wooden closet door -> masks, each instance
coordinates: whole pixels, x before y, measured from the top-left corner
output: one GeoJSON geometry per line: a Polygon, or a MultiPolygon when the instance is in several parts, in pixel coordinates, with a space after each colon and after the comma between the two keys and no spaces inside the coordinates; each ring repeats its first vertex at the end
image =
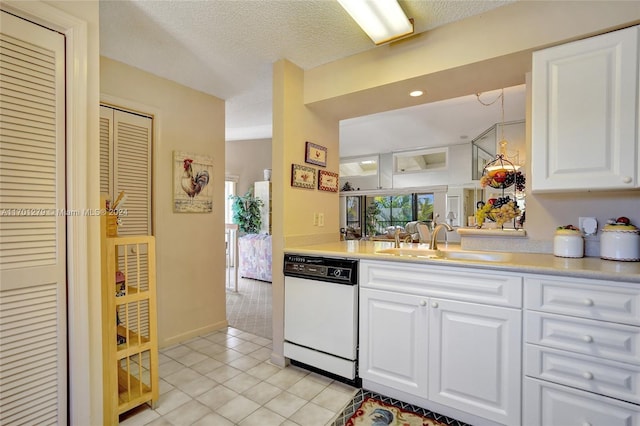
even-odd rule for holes
{"type": "Polygon", "coordinates": [[[0,425],[25,424],[67,424],[67,345],[65,201],[65,41],[64,36],[4,12],[0,12],[0,311],[0,425]]]}

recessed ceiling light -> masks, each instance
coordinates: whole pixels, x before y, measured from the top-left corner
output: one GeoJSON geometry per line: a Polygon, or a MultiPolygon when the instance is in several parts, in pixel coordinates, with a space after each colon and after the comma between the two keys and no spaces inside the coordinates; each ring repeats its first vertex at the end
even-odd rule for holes
{"type": "Polygon", "coordinates": [[[423,95],[425,93],[421,90],[416,90],[409,93],[409,95],[413,97],[418,97],[423,95]]]}

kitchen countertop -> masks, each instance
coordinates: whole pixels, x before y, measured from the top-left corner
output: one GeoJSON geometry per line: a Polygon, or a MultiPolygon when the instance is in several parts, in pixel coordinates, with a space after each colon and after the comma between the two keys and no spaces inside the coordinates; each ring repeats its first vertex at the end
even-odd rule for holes
{"type": "MultiPolygon", "coordinates": [[[[528,253],[512,253],[509,261],[502,262],[471,260],[437,259],[424,257],[392,255],[376,253],[376,251],[393,247],[393,242],[348,240],[321,244],[291,247],[286,247],[284,252],[293,254],[356,258],[361,259],[416,263],[432,265],[467,267],[524,273],[547,274],[580,278],[587,278],[640,283],[640,262],[628,262],[604,260],[596,257],[572,258],[561,258],[550,254],[528,253]]],[[[459,244],[451,244],[439,243],[439,249],[446,251],[461,251],[459,244]]],[[[402,243],[401,247],[417,246],[417,244],[402,243]]]]}

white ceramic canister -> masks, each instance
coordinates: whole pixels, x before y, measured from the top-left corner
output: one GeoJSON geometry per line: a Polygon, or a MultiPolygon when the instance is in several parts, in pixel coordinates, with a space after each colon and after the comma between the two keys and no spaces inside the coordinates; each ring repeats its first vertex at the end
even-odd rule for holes
{"type": "Polygon", "coordinates": [[[573,258],[582,258],[584,255],[584,239],[581,232],[577,230],[565,229],[558,229],[554,237],[554,255],[558,257],[573,258]]]}
{"type": "Polygon", "coordinates": [[[604,227],[600,240],[600,257],[607,260],[628,261],[640,261],[640,230],[632,225],[619,225],[609,224],[604,227]]]}

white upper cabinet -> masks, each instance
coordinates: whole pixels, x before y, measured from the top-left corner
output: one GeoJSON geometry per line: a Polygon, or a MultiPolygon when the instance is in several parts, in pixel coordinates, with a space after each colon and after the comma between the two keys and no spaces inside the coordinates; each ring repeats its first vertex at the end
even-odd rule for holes
{"type": "Polygon", "coordinates": [[[533,53],[532,104],[532,190],[536,192],[601,190],[610,189],[628,189],[640,187],[638,125],[640,114],[638,105],[639,91],[639,25],[625,29],[539,51],[533,53]]]}

